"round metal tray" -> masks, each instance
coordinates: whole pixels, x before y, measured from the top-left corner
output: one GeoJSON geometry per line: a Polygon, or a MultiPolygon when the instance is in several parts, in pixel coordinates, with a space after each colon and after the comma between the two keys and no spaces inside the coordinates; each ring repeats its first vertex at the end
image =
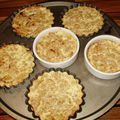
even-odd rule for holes
{"type": "MultiPolygon", "coordinates": [[[[84,48],[87,42],[93,37],[97,35],[104,34],[111,34],[120,37],[120,29],[117,25],[110,17],[105,14],[104,15],[105,21],[106,23],[105,30],[101,30],[96,34],[92,36],[86,38],[84,37],[78,38],[80,39],[81,47],[78,58],[70,67],[69,67],[65,69],[70,71],[70,72],[75,74],[81,81],[81,83],[84,87],[83,91],[84,91],[85,95],[84,100],[85,104],[83,105],[82,106],[82,111],[77,113],[77,116],[74,118],[70,118],[72,119],[76,119],[76,120],[80,119],[91,120],[95,119],[99,117],[109,110],[119,99],[120,97],[120,78],[115,79],[111,80],[105,80],[99,79],[90,74],[87,70],[84,64],[83,54],[84,48]]],[[[37,59],[35,59],[36,67],[35,65],[34,71],[26,81],[22,84],[15,87],[9,89],[5,88],[0,88],[0,107],[13,117],[20,120],[31,119],[38,119],[32,117],[32,113],[28,111],[28,107],[25,103],[26,99],[25,95],[27,88],[27,87],[30,83],[31,80],[40,72],[46,68],[42,67],[37,59]]],[[[30,38],[32,39],[23,38],[13,33],[11,25],[11,21],[14,14],[13,14],[3,22],[0,26],[0,47],[4,44],[15,43],[23,44],[28,47],[32,50],[32,44],[34,39],[30,38]]],[[[70,7],[78,5],[78,3],[68,2],[47,2],[45,3],[41,3],[41,5],[46,6],[51,9],[51,10],[54,14],[55,18],[55,22],[54,26],[61,26],[61,17],[66,9],[72,8],[70,7]]]]}

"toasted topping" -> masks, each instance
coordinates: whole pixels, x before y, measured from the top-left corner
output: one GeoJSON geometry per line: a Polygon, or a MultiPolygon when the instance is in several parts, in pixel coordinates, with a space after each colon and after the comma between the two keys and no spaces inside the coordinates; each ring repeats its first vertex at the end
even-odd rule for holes
{"type": "Polygon", "coordinates": [[[53,23],[53,13],[49,12],[51,11],[45,7],[39,6],[33,6],[25,8],[20,11],[19,12],[13,19],[12,24],[12,26],[15,32],[20,35],[24,37],[35,37],[39,34],[38,33],[47,28],[51,27],[51,26],[53,23]]]}
{"type": "Polygon", "coordinates": [[[63,25],[67,28],[71,30],[79,36],[87,36],[97,32],[101,29],[104,23],[103,21],[104,21],[102,14],[97,10],[94,8],[83,6],[78,6],[80,7],[76,7],[68,10],[63,17],[63,25]]]}
{"type": "Polygon", "coordinates": [[[41,38],[37,44],[37,48],[36,46],[38,56],[43,59],[50,62],[59,62],[67,60],[71,57],[72,57],[75,52],[76,52],[77,46],[77,42],[75,38],[71,35],[64,31],[60,30],[59,30],[55,32],[50,32],[46,34],[46,35],[41,38]]]}
{"type": "Polygon", "coordinates": [[[92,66],[99,70],[103,72],[110,73],[116,72],[120,71],[120,43],[114,41],[108,40],[102,40],[98,41],[91,45],[88,50],[88,58],[92,66]]]}
{"type": "Polygon", "coordinates": [[[35,80],[34,80],[32,85],[30,86],[28,95],[29,99],[28,103],[30,104],[36,116],[39,116],[41,120],[68,120],[69,117],[74,115],[74,114],[78,109],[79,111],[79,106],[82,102],[82,98],[83,94],[81,88],[82,90],[82,86],[79,83],[78,79],[76,79],[71,75],[70,75],[66,72],[56,71],[58,72],[52,71],[50,72],[46,72],[35,80]]]}
{"type": "Polygon", "coordinates": [[[34,63],[34,59],[31,52],[30,53],[29,49],[24,47],[24,46],[16,44],[9,44],[11,45],[7,45],[0,48],[0,86],[5,86],[7,87],[14,86],[22,82],[23,82],[24,78],[25,80],[33,70],[34,63]]]}

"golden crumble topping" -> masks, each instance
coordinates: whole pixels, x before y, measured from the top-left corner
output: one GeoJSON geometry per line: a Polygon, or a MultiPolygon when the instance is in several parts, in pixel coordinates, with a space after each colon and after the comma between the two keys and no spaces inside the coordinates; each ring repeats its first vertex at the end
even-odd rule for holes
{"type": "Polygon", "coordinates": [[[91,45],[88,50],[88,58],[92,66],[99,70],[103,72],[111,73],[120,71],[120,43],[114,41],[108,40],[101,40],[99,41],[98,41],[91,45]]]}
{"type": "Polygon", "coordinates": [[[74,54],[77,49],[77,42],[75,38],[71,35],[66,32],[62,31],[63,30],[59,30],[55,32],[50,32],[46,34],[46,35],[41,38],[41,39],[37,44],[36,48],[38,56],[43,59],[50,62],[59,62],[67,60],[74,54]]]}

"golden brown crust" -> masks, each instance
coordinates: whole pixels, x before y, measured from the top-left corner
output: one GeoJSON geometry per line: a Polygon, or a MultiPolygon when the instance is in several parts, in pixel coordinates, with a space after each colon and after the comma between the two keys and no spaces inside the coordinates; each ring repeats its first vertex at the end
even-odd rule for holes
{"type": "Polygon", "coordinates": [[[70,59],[76,51],[77,49],[77,42],[75,38],[70,34],[62,30],[59,30],[55,32],[50,32],[41,38],[39,42],[37,44],[36,48],[38,56],[44,60],[48,61],[49,62],[60,62],[70,59]]]}
{"type": "Polygon", "coordinates": [[[96,42],[89,47],[88,51],[87,55],[88,53],[88,59],[93,67],[94,67],[99,70],[103,72],[111,73],[120,71],[120,43],[114,41],[108,40],[104,39],[106,40],[101,40],[96,42]]]}
{"type": "Polygon", "coordinates": [[[34,6],[36,5],[28,7],[27,7],[19,11],[13,19],[12,23],[13,31],[14,31],[18,34],[23,37],[28,37],[26,38],[32,37],[34,38],[35,37],[39,34],[38,33],[47,28],[51,27],[51,26],[53,23],[53,13],[49,12],[51,11],[45,7],[39,6],[34,6]]]}
{"type": "Polygon", "coordinates": [[[40,117],[41,119],[42,120],[68,120],[68,118],[74,115],[76,111],[80,110],[79,109],[79,106],[82,102],[82,98],[83,94],[82,91],[82,87],[79,83],[78,79],[75,79],[71,74],[70,76],[67,72],[55,71],[51,71],[49,72],[45,72],[43,75],[39,76],[38,77],[36,80],[34,80],[32,85],[30,86],[28,96],[29,99],[28,102],[35,114],[35,115],[40,117]]]}
{"type": "Polygon", "coordinates": [[[71,30],[79,36],[85,36],[92,35],[94,33],[98,32],[102,27],[104,23],[104,19],[102,14],[97,10],[94,8],[89,7],[85,6],[79,6],[68,10],[63,17],[62,22],[63,20],[63,25],[67,28],[71,30]]]}
{"type": "Polygon", "coordinates": [[[31,52],[30,53],[29,49],[24,47],[24,46],[16,44],[9,44],[11,45],[6,45],[0,48],[0,85],[1,87],[5,86],[8,87],[15,86],[24,81],[24,79],[26,79],[33,70],[34,63],[34,59],[31,52]]]}

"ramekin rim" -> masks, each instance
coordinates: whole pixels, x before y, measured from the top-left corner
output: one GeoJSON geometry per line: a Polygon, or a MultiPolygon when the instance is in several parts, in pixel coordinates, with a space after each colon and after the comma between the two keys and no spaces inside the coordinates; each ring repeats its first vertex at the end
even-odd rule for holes
{"type": "Polygon", "coordinates": [[[84,56],[85,60],[90,67],[96,72],[104,75],[112,75],[110,76],[120,74],[120,71],[115,72],[111,73],[103,72],[97,69],[92,66],[88,59],[87,54],[88,49],[91,44],[95,43],[95,41],[99,41],[98,38],[107,37],[111,37],[117,39],[112,41],[119,41],[120,42],[118,37],[112,35],[104,34],[105,35],[100,35],[93,38],[87,43],[84,49],[84,56]]]}
{"type": "Polygon", "coordinates": [[[78,54],[80,47],[80,43],[79,38],[75,35],[76,34],[71,31],[71,30],[61,27],[52,27],[47,29],[46,29],[39,33],[35,39],[33,43],[33,51],[38,60],[39,60],[44,63],[46,64],[53,65],[57,65],[64,64],[70,61],[78,54]],[[56,30],[59,29],[66,31],[72,35],[75,39],[77,42],[77,48],[74,54],[68,59],[64,61],[56,62],[50,62],[43,59],[39,57],[36,51],[36,48],[35,47],[37,43],[39,40],[38,40],[40,36],[46,32],[48,33],[49,32],[52,30],[54,30],[55,28],[56,30]]]}

